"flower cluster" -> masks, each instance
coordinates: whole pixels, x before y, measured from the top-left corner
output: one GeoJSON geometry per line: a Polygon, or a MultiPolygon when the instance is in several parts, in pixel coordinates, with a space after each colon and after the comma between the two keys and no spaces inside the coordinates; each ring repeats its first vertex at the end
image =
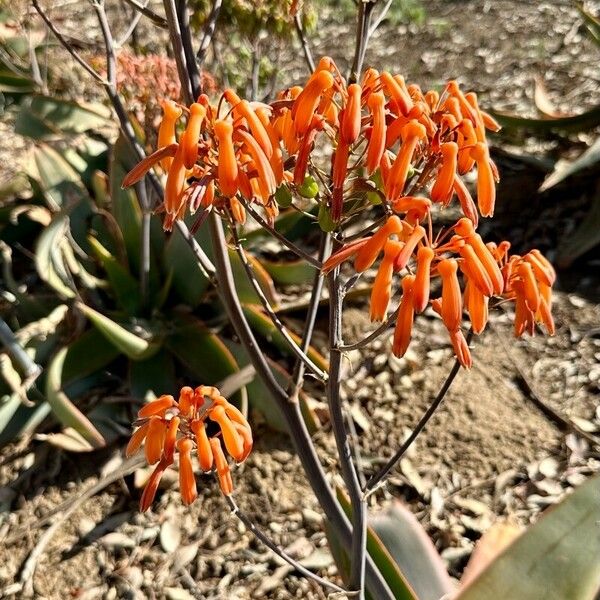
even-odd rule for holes
{"type": "Polygon", "coordinates": [[[244,462],[251,450],[253,442],[250,426],[240,411],[221,396],[217,388],[209,386],[200,386],[194,389],[188,386],[181,388],[178,401],[170,395],[164,395],[142,407],[138,413],[137,428],[134,432],[127,447],[126,454],[130,456],[137,452],[145,441],[145,456],[148,463],[157,465],[146,485],[140,501],[140,509],[145,512],[152,503],[162,476],[166,469],[175,462],[175,454],[179,453],[179,478],[182,500],[188,506],[198,497],[191,453],[195,450],[200,468],[203,472],[216,471],[222,492],[227,495],[232,494],[233,488],[230,468],[223,449],[238,463],[244,462]]]}
{"type": "Polygon", "coordinates": [[[499,125],[479,107],[476,93],[462,91],[456,81],[450,81],[440,93],[434,90],[425,92],[399,75],[367,69],[360,82],[347,84],[332,59],[323,57],[305,85],[284,89],[270,105],[247,102],[228,89],[214,107],[204,95],[188,108],[166,100],[157,151],[130,171],[124,185],[133,183],[159,162],[167,174],[164,203],[166,229],[189,209],[213,206],[243,223],[246,203],[260,204],[271,223],[278,213],[275,190],[283,186],[300,198],[308,173],[321,182],[314,199],[328,214],[342,246],[324,265],[324,273],[352,257],[358,274],[373,266],[383,252],[371,296],[371,320],[384,320],[391,299],[394,274],[400,273],[402,293],[392,351],[401,357],[409,345],[415,313],[423,312],[429,303],[442,317],[456,354],[465,367],[472,365],[469,349],[461,329],[463,309],[468,313],[474,333],[482,332],[487,322],[490,297],[516,301],[516,335],[533,331],[536,323],[543,323],[551,334],[554,330],[551,313],[551,287],[555,276],[549,262],[536,250],[523,257],[508,257],[509,242],[487,245],[476,231],[480,217],[491,217],[494,212],[498,171],[487,150],[486,130],[498,131],[499,125]],[[344,244],[344,230],[349,223],[363,223],[377,204],[383,205],[384,223],[373,235],[344,244]],[[447,207],[455,198],[463,216],[451,227],[434,232],[434,213],[447,207]],[[476,203],[461,177],[476,169],[476,203]],[[430,299],[431,278],[441,279],[441,297],[430,299]],[[185,111],[187,120],[184,130],[177,135],[177,124],[185,111]]]}

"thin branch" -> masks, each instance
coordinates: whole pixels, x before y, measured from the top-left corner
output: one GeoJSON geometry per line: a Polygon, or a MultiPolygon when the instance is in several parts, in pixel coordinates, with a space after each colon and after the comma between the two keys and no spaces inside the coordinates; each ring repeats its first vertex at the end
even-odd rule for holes
{"type": "Polygon", "coordinates": [[[294,22],[296,31],[300,42],[302,47],[306,62],[310,72],[314,72],[315,68],[315,64],[310,47],[303,28],[300,16],[297,12],[294,16],[294,22]]]}
{"type": "Polygon", "coordinates": [[[390,9],[392,4],[393,4],[394,0],[387,0],[381,11],[377,17],[373,21],[368,29],[367,40],[369,40],[374,33],[385,18],[390,9]]]}
{"type": "MultiPolygon", "coordinates": [[[[437,409],[443,400],[461,367],[459,360],[457,358],[452,368],[441,387],[436,397],[421,418],[407,439],[398,450],[379,471],[368,480],[367,484],[363,488],[366,495],[376,487],[389,473],[410,447],[417,437],[422,431],[437,409]]],[[[471,329],[466,336],[467,344],[471,341],[473,334],[471,329]]]]}
{"type": "Polygon", "coordinates": [[[378,327],[370,334],[361,340],[351,344],[340,345],[339,349],[343,352],[359,349],[364,347],[384,333],[392,324],[397,317],[399,309],[396,309],[388,318],[385,322],[378,327]]]}
{"type": "MultiPolygon", "coordinates": [[[[115,42],[115,46],[120,49],[128,40],[132,36],[140,21],[143,14],[140,12],[136,12],[128,28],[125,32],[120,39],[115,42]]],[[[149,0],[145,0],[146,6],[149,0]]]]}
{"type": "Polygon", "coordinates": [[[359,79],[362,68],[368,40],[368,33],[370,17],[374,4],[374,0],[360,0],[358,7],[358,11],[356,35],[355,50],[354,57],[349,76],[349,83],[354,83],[359,79]]]}
{"type": "Polygon", "coordinates": [[[177,16],[188,73],[191,87],[192,95],[195,100],[202,92],[200,73],[195,53],[194,53],[189,21],[189,14],[186,0],[177,0],[177,16]]]}
{"type": "Polygon", "coordinates": [[[216,268],[210,260],[202,248],[194,237],[185,223],[180,220],[176,220],[176,226],[193,252],[204,275],[212,283],[216,286],[216,280],[215,276],[216,272],[216,268]]]}
{"type": "Polygon", "coordinates": [[[117,76],[116,69],[116,56],[114,50],[114,42],[104,6],[104,0],[91,0],[91,2],[97,15],[102,35],[104,40],[107,68],[107,78],[108,84],[113,91],[116,91],[116,86],[117,76]]]}
{"type": "Polygon", "coordinates": [[[320,271],[322,267],[322,262],[318,260],[297,246],[286,238],[268,223],[255,209],[244,200],[242,200],[242,203],[248,212],[254,219],[254,220],[289,249],[301,258],[305,260],[320,271]]]}
{"type": "Polygon", "coordinates": [[[317,575],[303,566],[290,556],[266,535],[239,507],[232,496],[228,495],[225,498],[234,515],[261,541],[278,556],[305,576],[313,580],[322,586],[338,593],[342,593],[348,596],[352,595],[351,593],[331,582],[317,575]]]}
{"type": "Polygon", "coordinates": [[[201,68],[205,60],[207,52],[213,38],[217,21],[219,16],[222,4],[222,0],[213,0],[213,3],[211,11],[204,25],[202,39],[198,51],[196,55],[198,64],[201,68]]]}
{"type": "Polygon", "coordinates": [[[351,560],[349,588],[353,591],[358,591],[360,600],[364,599],[365,564],[366,552],[366,529],[367,511],[366,500],[361,491],[361,487],[356,468],[353,461],[350,442],[344,419],[342,404],[340,396],[342,355],[339,347],[342,343],[342,320],[343,294],[340,288],[339,273],[339,266],[327,275],[330,302],[329,323],[330,367],[327,395],[331,421],[339,458],[342,475],[349,494],[352,510],[352,523],[353,527],[350,556],[351,560]]]}
{"type": "Polygon", "coordinates": [[[103,85],[108,84],[70,45],[64,37],[58,30],[40,6],[38,0],[31,0],[34,7],[47,26],[60,43],[71,55],[87,73],[93,77],[97,81],[103,85]]]}
{"type": "MultiPolygon", "coordinates": [[[[301,348],[303,352],[306,352],[311,343],[312,338],[325,278],[321,276],[320,271],[316,271],[312,283],[310,300],[307,308],[304,329],[302,336],[301,348]]],[[[290,385],[290,402],[297,402],[299,391],[303,386],[304,380],[305,366],[304,362],[297,360],[292,377],[292,381],[290,385]]],[[[331,254],[332,241],[330,236],[322,231],[318,258],[321,262],[331,254]]]]}
{"type": "Polygon", "coordinates": [[[154,24],[159,27],[166,29],[168,28],[167,22],[165,18],[157,14],[153,11],[135,0],[124,0],[141,14],[145,16],[154,24]]]}
{"type": "Polygon", "coordinates": [[[245,251],[241,243],[234,220],[230,218],[230,226],[235,244],[235,249],[241,261],[247,276],[265,311],[273,324],[288,344],[294,355],[306,365],[319,380],[323,382],[327,380],[327,374],[320,369],[298,345],[291,336],[287,329],[277,315],[269,302],[255,276],[253,268],[249,262],[245,251]]]}
{"type": "Polygon", "coordinates": [[[163,0],[168,27],[169,31],[169,35],[180,81],[182,94],[184,102],[189,106],[193,101],[193,96],[185,53],[174,0],[163,0]]]}

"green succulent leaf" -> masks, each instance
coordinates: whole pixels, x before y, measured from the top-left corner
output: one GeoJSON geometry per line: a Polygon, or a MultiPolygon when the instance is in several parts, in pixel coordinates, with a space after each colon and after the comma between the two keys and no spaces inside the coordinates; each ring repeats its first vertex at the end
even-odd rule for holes
{"type": "Polygon", "coordinates": [[[578,158],[571,162],[567,162],[559,161],[554,170],[550,175],[543,183],[540,187],[540,192],[546,191],[568,178],[582,171],[600,166],[600,137],[594,143],[581,154],[578,158]]]}
{"type": "Polygon", "coordinates": [[[172,284],[177,293],[186,304],[192,308],[196,307],[200,303],[209,283],[199,266],[193,252],[177,228],[170,237],[165,246],[164,256],[165,266],[172,277],[172,284]]]}
{"type": "Polygon", "coordinates": [[[38,185],[48,205],[52,210],[57,211],[75,202],[79,199],[90,199],[78,173],[56,150],[45,144],[38,144],[32,151],[32,159],[27,161],[28,169],[28,174],[38,185]]]}
{"type": "Polygon", "coordinates": [[[94,448],[99,448],[105,446],[105,440],[92,423],[70,400],[62,390],[62,377],[63,367],[68,350],[67,346],[58,352],[53,359],[48,367],[46,377],[46,398],[53,412],[59,421],[67,427],[71,427],[84,437],[94,448]]]}
{"type": "Polygon", "coordinates": [[[25,406],[17,394],[11,396],[0,397],[0,448],[20,437],[33,432],[50,412],[51,408],[48,402],[43,402],[34,406],[25,406]]]}
{"type": "MultiPolygon", "coordinates": [[[[367,530],[367,550],[397,600],[420,600],[411,586],[406,577],[386,547],[373,528],[369,526],[367,530]]],[[[351,519],[352,511],[350,501],[342,489],[338,487],[337,492],[338,499],[347,516],[351,519]]],[[[347,570],[341,572],[346,581],[349,577],[348,559],[342,556],[341,564],[338,564],[338,568],[347,570]]],[[[342,547],[331,531],[329,539],[332,543],[332,548],[338,549],[342,547]]],[[[377,599],[367,588],[367,597],[373,600],[377,599]]]]}
{"type": "Polygon", "coordinates": [[[199,320],[190,316],[179,316],[174,319],[174,329],[165,341],[166,348],[197,378],[198,384],[214,384],[239,370],[238,363],[221,338],[211,331],[199,320]]]}
{"type": "Polygon", "coordinates": [[[283,285],[298,285],[310,282],[314,279],[316,271],[315,267],[311,265],[304,260],[286,261],[271,261],[261,258],[261,263],[265,269],[273,279],[276,282],[283,285]]]}
{"type": "Polygon", "coordinates": [[[600,105],[577,115],[555,118],[530,118],[494,111],[489,111],[502,126],[507,129],[524,129],[533,131],[539,134],[546,135],[553,132],[559,132],[576,133],[590,130],[600,125],[600,105]]]}
{"type": "Polygon", "coordinates": [[[49,226],[44,229],[37,241],[35,251],[35,263],[40,278],[53,288],[62,298],[73,298],[76,294],[75,288],[71,273],[65,259],[65,249],[68,244],[67,235],[69,228],[69,219],[73,207],[68,207],[56,214],[53,218],[49,226]]]}
{"type": "Polygon", "coordinates": [[[28,77],[18,75],[11,71],[2,67],[0,63],[0,93],[7,95],[12,95],[20,97],[23,94],[27,94],[35,90],[35,83],[28,77]]]}
{"type": "Polygon", "coordinates": [[[75,135],[90,130],[96,130],[107,127],[111,122],[111,112],[101,104],[85,105],[51,96],[33,95],[23,103],[17,115],[15,123],[15,132],[20,135],[28,137],[38,141],[52,138],[61,137],[67,134],[75,135]]]}
{"type": "Polygon", "coordinates": [[[144,360],[149,358],[159,350],[160,346],[158,342],[151,339],[145,339],[134,333],[127,328],[88,306],[78,302],[77,306],[90,320],[93,324],[105,337],[109,341],[118,349],[131,359],[136,360],[144,360]]]}
{"type": "Polygon", "coordinates": [[[75,381],[88,377],[108,365],[120,355],[121,351],[102,334],[98,329],[94,327],[86,331],[76,340],[69,345],[62,372],[62,379],[63,387],[68,386],[75,381]]]}
{"type": "MultiPolygon", "coordinates": [[[[229,254],[238,297],[242,303],[255,304],[259,303],[260,301],[253,286],[248,279],[244,266],[240,258],[235,250],[229,248],[229,254]]],[[[248,253],[247,256],[248,261],[252,267],[254,275],[263,293],[271,305],[275,307],[280,303],[271,277],[257,258],[248,253]]]]}
{"type": "Polygon", "coordinates": [[[94,237],[90,236],[88,239],[94,253],[104,268],[106,272],[111,285],[111,290],[115,297],[120,307],[129,315],[134,315],[138,314],[142,303],[139,284],[137,280],[131,275],[127,268],[120,264],[112,254],[94,237]]]}
{"type": "Polygon", "coordinates": [[[559,504],[545,511],[540,519],[511,544],[485,569],[459,593],[457,600],[487,600],[491,598],[516,598],[523,600],[594,600],[600,589],[600,526],[600,476],[596,476],[583,484],[559,504]]]}
{"type": "Polygon", "coordinates": [[[447,594],[451,593],[454,589],[442,559],[423,527],[409,509],[397,502],[383,512],[373,515],[370,520],[371,526],[415,592],[419,600],[438,600],[447,594]]]}
{"type": "Polygon", "coordinates": [[[145,399],[148,392],[153,392],[157,397],[163,394],[175,394],[177,390],[174,361],[172,355],[162,348],[158,353],[146,360],[140,361],[131,361],[129,365],[129,388],[132,396],[141,400],[145,399]]]}

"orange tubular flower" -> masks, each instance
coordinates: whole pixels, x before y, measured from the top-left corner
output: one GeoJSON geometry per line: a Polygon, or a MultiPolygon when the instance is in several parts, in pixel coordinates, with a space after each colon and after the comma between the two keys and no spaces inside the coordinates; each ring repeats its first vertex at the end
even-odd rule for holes
{"type": "Polygon", "coordinates": [[[458,147],[455,142],[448,142],[441,145],[442,165],[439,171],[436,179],[431,191],[431,200],[446,205],[450,202],[454,191],[453,186],[457,163],[458,147]]]}
{"type": "Polygon", "coordinates": [[[159,463],[151,475],[144,489],[140,502],[140,511],[143,512],[147,511],[153,501],[161,479],[165,471],[172,463],[169,463],[166,459],[162,459],[159,463]]]}
{"type": "Polygon", "coordinates": [[[516,270],[516,274],[520,277],[523,283],[523,291],[528,309],[534,313],[539,309],[540,303],[540,295],[531,264],[522,260],[516,270]]]}
{"type": "Polygon", "coordinates": [[[215,465],[221,490],[224,495],[231,495],[233,492],[233,487],[230,469],[222,449],[222,448],[219,438],[211,438],[210,441],[211,447],[215,461],[215,465]]]}
{"type": "Polygon", "coordinates": [[[322,269],[322,273],[326,274],[338,266],[346,260],[357,254],[360,249],[366,245],[370,238],[357,240],[345,246],[327,259],[324,263],[322,269]]]}
{"type": "Polygon", "coordinates": [[[190,114],[188,120],[187,126],[181,138],[181,142],[183,157],[183,163],[187,169],[191,169],[194,165],[198,157],[198,142],[200,137],[200,133],[203,121],[206,114],[206,107],[198,103],[193,103],[190,107],[190,114]]]}
{"type": "Polygon", "coordinates": [[[174,215],[178,213],[180,206],[179,202],[183,191],[186,179],[186,169],[183,160],[182,146],[179,146],[168,172],[167,180],[165,185],[164,198],[164,203],[165,209],[168,214],[174,215]]]}
{"type": "Polygon", "coordinates": [[[471,157],[477,162],[477,201],[481,215],[485,217],[492,217],[494,212],[495,198],[496,191],[495,188],[494,176],[490,160],[488,148],[484,143],[478,142],[470,151],[471,157]]]}
{"type": "Polygon", "coordinates": [[[469,192],[461,178],[455,174],[454,181],[454,190],[460,203],[461,209],[466,218],[468,218],[472,223],[473,227],[477,227],[479,216],[474,202],[469,192]]]}
{"type": "Polygon", "coordinates": [[[425,229],[419,225],[414,228],[406,241],[404,246],[401,251],[396,257],[394,264],[394,270],[397,272],[405,268],[417,245],[426,235],[425,229]]]}
{"type": "Polygon", "coordinates": [[[462,175],[471,171],[475,163],[475,161],[471,155],[470,150],[478,141],[474,126],[470,119],[463,119],[458,126],[459,136],[458,173],[462,175]]]}
{"type": "Polygon", "coordinates": [[[418,215],[419,222],[420,221],[424,220],[431,208],[432,202],[427,198],[408,196],[404,196],[393,201],[391,204],[393,211],[398,213],[401,212],[407,213],[412,212],[418,215]]]}
{"type": "Polygon", "coordinates": [[[442,279],[442,292],[441,313],[442,319],[449,332],[453,332],[459,329],[462,317],[462,301],[460,287],[457,275],[458,266],[455,259],[443,259],[438,264],[438,272],[442,279]]]}
{"type": "Polygon", "coordinates": [[[173,462],[176,441],[180,422],[180,418],[177,416],[173,416],[168,423],[166,431],[163,452],[164,456],[169,462],[173,462]]]}
{"type": "Polygon", "coordinates": [[[179,452],[179,476],[182,501],[189,505],[198,497],[191,456],[195,447],[202,471],[209,471],[216,467],[223,492],[230,494],[233,488],[230,470],[220,441],[222,437],[226,450],[237,463],[244,462],[252,448],[252,435],[250,427],[243,414],[220,395],[218,389],[211,386],[198,386],[195,390],[185,385],[181,390],[177,401],[171,396],[165,395],[146,405],[138,413],[140,427],[133,434],[127,449],[128,456],[137,451],[145,439],[145,453],[149,464],[158,463],[147,484],[140,502],[141,510],[147,510],[153,500],[161,477],[167,467],[173,464],[175,452],[179,452]],[[215,437],[207,437],[206,419],[213,421],[220,430],[215,437]]]}
{"type": "Polygon", "coordinates": [[[225,121],[219,120],[214,123],[214,131],[218,141],[218,180],[221,193],[225,196],[232,197],[238,192],[238,167],[232,138],[233,134],[233,127],[231,123],[225,121]]]}
{"type": "Polygon", "coordinates": [[[312,76],[304,89],[297,98],[292,109],[292,117],[294,124],[294,130],[297,136],[301,136],[305,135],[309,128],[314,114],[320,101],[321,95],[333,86],[334,79],[332,74],[328,71],[324,70],[319,70],[312,76]]]}
{"type": "Polygon", "coordinates": [[[388,238],[392,235],[399,235],[403,229],[402,221],[397,216],[393,215],[386,222],[357,252],[354,264],[356,271],[360,273],[372,266],[385,244],[388,238]]]}
{"type": "Polygon", "coordinates": [[[269,135],[263,123],[248,101],[242,100],[231,90],[226,90],[224,94],[229,103],[233,106],[232,110],[235,116],[241,118],[245,119],[249,129],[255,139],[269,160],[272,157],[273,149],[272,143],[269,135]]]}
{"type": "Polygon", "coordinates": [[[482,293],[472,282],[468,280],[465,287],[464,296],[464,304],[470,318],[473,332],[478,335],[484,330],[488,320],[488,312],[489,298],[482,293]]]}
{"type": "Polygon", "coordinates": [[[334,160],[332,172],[333,194],[333,199],[331,209],[331,217],[333,221],[337,221],[341,218],[343,206],[343,187],[346,177],[349,154],[349,145],[341,140],[334,153],[334,160]]]}
{"type": "Polygon", "coordinates": [[[461,330],[459,329],[450,332],[450,338],[456,357],[461,365],[465,368],[470,369],[472,366],[472,357],[466,340],[461,330]]]}
{"type": "Polygon", "coordinates": [[[512,284],[512,288],[515,293],[515,318],[514,329],[515,337],[519,337],[526,332],[533,336],[535,325],[535,314],[528,308],[525,296],[524,285],[522,281],[517,279],[512,284]]]}
{"type": "Polygon", "coordinates": [[[395,104],[398,113],[406,116],[413,107],[413,103],[408,92],[403,84],[403,79],[399,80],[393,77],[387,72],[382,72],[380,76],[380,81],[384,88],[395,104]]]}
{"type": "Polygon", "coordinates": [[[363,99],[367,97],[375,91],[375,89],[379,87],[379,73],[376,69],[372,68],[368,68],[365,72],[363,76],[362,89],[362,95],[363,99]]]}
{"type": "Polygon", "coordinates": [[[193,503],[198,496],[195,478],[191,458],[191,452],[193,448],[193,443],[191,439],[187,438],[182,438],[177,441],[177,447],[180,459],[179,464],[179,481],[182,500],[185,505],[189,505],[193,503]]]}
{"type": "Polygon", "coordinates": [[[315,115],[312,120],[310,128],[302,140],[298,155],[296,160],[296,164],[294,169],[293,180],[296,185],[301,185],[304,180],[308,166],[308,162],[310,154],[313,148],[317,133],[324,127],[324,121],[322,117],[315,115]]]}
{"type": "Polygon", "coordinates": [[[383,321],[386,315],[391,295],[391,288],[394,269],[394,262],[397,256],[402,249],[403,244],[394,240],[389,240],[385,243],[384,250],[384,256],[379,267],[372,289],[370,305],[370,315],[371,321],[383,321]]]}
{"type": "Polygon", "coordinates": [[[434,257],[434,253],[433,249],[427,246],[421,246],[417,253],[417,265],[415,279],[413,286],[413,305],[416,313],[420,313],[424,311],[429,301],[430,289],[430,276],[431,264],[434,257]]]}
{"type": "Polygon", "coordinates": [[[455,226],[455,230],[458,235],[464,238],[467,243],[472,246],[478,258],[488,274],[492,282],[494,294],[500,295],[504,289],[504,279],[496,261],[490,251],[484,243],[479,235],[475,233],[472,222],[466,218],[461,218],[455,226]]]}
{"type": "Polygon", "coordinates": [[[358,138],[361,126],[361,96],[362,90],[359,84],[354,83],[349,85],[347,89],[348,95],[348,99],[345,107],[341,115],[340,126],[340,132],[341,140],[346,144],[353,144],[358,138]]]}
{"type": "Polygon", "coordinates": [[[382,92],[376,92],[369,95],[367,105],[372,116],[372,125],[370,137],[367,146],[366,162],[365,163],[367,174],[370,175],[376,170],[380,163],[385,150],[386,131],[385,114],[385,98],[382,92]]]}
{"type": "Polygon", "coordinates": [[[256,114],[267,132],[274,152],[270,158],[270,163],[278,186],[282,182],[284,177],[283,156],[278,133],[272,125],[269,119],[269,112],[265,109],[257,109],[256,114]]]}
{"type": "Polygon", "coordinates": [[[440,97],[438,92],[435,90],[430,90],[424,94],[425,101],[429,108],[432,112],[436,111],[438,106],[440,97]]]}
{"type": "Polygon", "coordinates": [[[230,208],[232,215],[235,221],[240,224],[244,224],[246,220],[246,212],[245,208],[241,202],[237,199],[238,198],[234,196],[229,199],[230,208]]]}
{"type": "Polygon", "coordinates": [[[493,132],[497,132],[501,130],[501,126],[491,115],[484,111],[480,111],[481,117],[485,128],[493,132]]]}
{"type": "Polygon", "coordinates": [[[406,352],[410,343],[411,336],[414,317],[414,308],[413,289],[415,277],[411,275],[406,275],[402,281],[402,295],[394,334],[392,350],[393,354],[398,357],[402,357],[406,352]]]}
{"type": "Polygon", "coordinates": [[[167,157],[174,157],[178,148],[178,143],[174,143],[159,149],[139,162],[125,177],[121,186],[124,188],[131,186],[141,180],[146,174],[156,163],[161,162],[167,157]]]}
{"type": "MultiPolygon", "coordinates": [[[[158,150],[176,143],[176,123],[182,114],[182,109],[176,103],[171,100],[166,100],[162,102],[163,116],[162,120],[159,126],[158,137],[158,150]]],[[[168,157],[161,160],[161,165],[165,171],[168,171],[171,165],[172,159],[168,157]]]]}
{"type": "Polygon", "coordinates": [[[460,256],[463,258],[462,268],[468,278],[482,294],[489,297],[494,293],[493,284],[488,274],[472,246],[467,244],[459,249],[460,256]]]}
{"type": "Polygon", "coordinates": [[[474,121],[475,129],[478,142],[485,142],[485,128],[481,112],[479,108],[476,94],[474,92],[470,92],[464,95],[467,102],[476,115],[476,121],[474,121]]]}
{"type": "Polygon", "coordinates": [[[146,436],[145,445],[145,453],[146,459],[149,464],[155,464],[160,460],[163,450],[166,432],[166,425],[161,418],[155,416],[150,418],[149,425],[146,436]]]}
{"type": "Polygon", "coordinates": [[[426,137],[426,131],[423,125],[412,119],[403,129],[402,134],[403,142],[399,152],[393,164],[385,184],[387,198],[392,201],[399,197],[403,192],[411,162],[419,140],[426,137]]]}
{"type": "Polygon", "coordinates": [[[241,461],[243,454],[243,442],[241,437],[231,421],[225,413],[225,409],[221,406],[216,406],[211,412],[210,416],[211,420],[217,422],[220,426],[225,446],[228,452],[236,461],[241,461]]]}
{"type": "Polygon", "coordinates": [[[206,432],[206,426],[204,422],[198,421],[193,421],[191,427],[196,439],[197,450],[200,467],[203,471],[210,471],[213,466],[213,456],[211,447],[208,436],[206,432]]]}
{"type": "Polygon", "coordinates": [[[146,404],[138,412],[138,417],[141,419],[156,415],[163,414],[168,409],[176,405],[173,395],[163,395],[156,399],[146,404]]]}
{"type": "Polygon", "coordinates": [[[238,133],[244,142],[257,170],[259,178],[265,187],[268,197],[274,193],[277,186],[276,179],[268,159],[261,147],[251,135],[241,129],[238,133]]]}
{"type": "Polygon", "coordinates": [[[449,81],[446,87],[446,90],[449,94],[457,99],[459,103],[461,115],[471,120],[477,129],[479,122],[479,117],[477,111],[472,107],[459,87],[457,81],[449,81]]]}

